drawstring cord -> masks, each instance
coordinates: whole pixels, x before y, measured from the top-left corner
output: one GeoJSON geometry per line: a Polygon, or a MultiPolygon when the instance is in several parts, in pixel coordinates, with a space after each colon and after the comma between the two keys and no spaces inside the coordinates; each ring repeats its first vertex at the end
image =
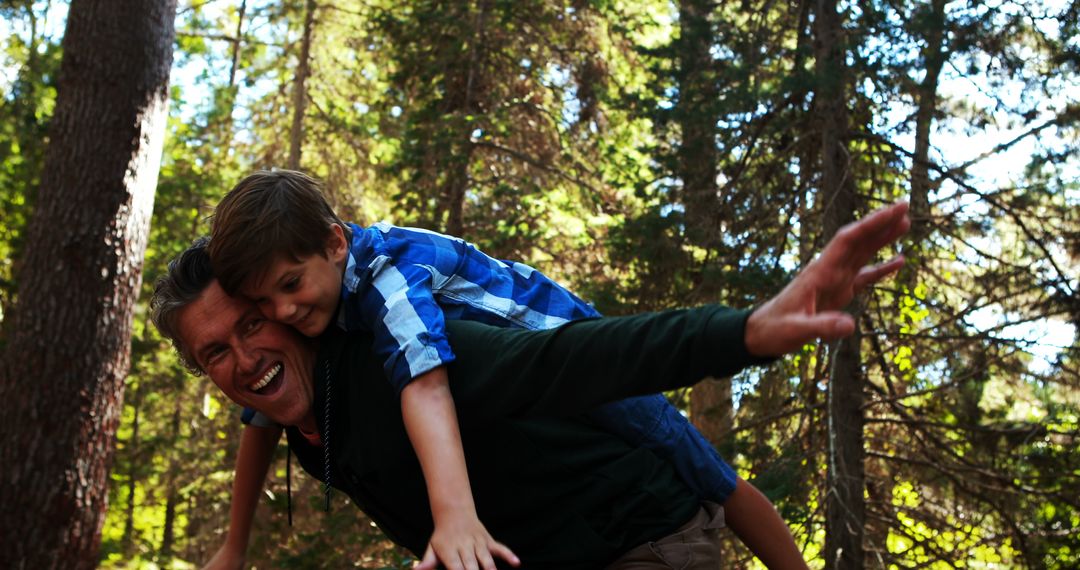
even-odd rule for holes
{"type": "Polygon", "coordinates": [[[324,482],[325,504],[325,512],[330,513],[330,502],[332,490],[331,485],[330,440],[330,421],[331,399],[331,385],[330,362],[329,357],[325,363],[325,395],[324,418],[324,433],[322,439],[324,451],[324,482]]]}
{"type": "MultiPolygon", "coordinates": [[[[331,479],[330,448],[329,434],[330,430],[330,419],[331,397],[330,390],[331,384],[330,363],[329,358],[325,363],[324,369],[326,389],[324,412],[324,433],[322,437],[324,452],[324,476],[325,512],[329,513],[332,490],[330,483],[331,479]]],[[[287,499],[288,521],[290,528],[293,521],[291,495],[291,444],[287,441],[286,480],[287,486],[287,499]]]]}
{"type": "Polygon", "coordinates": [[[292,527],[293,519],[291,496],[291,445],[286,437],[287,445],[287,457],[286,464],[287,486],[287,499],[288,521],[289,527],[292,527]]]}

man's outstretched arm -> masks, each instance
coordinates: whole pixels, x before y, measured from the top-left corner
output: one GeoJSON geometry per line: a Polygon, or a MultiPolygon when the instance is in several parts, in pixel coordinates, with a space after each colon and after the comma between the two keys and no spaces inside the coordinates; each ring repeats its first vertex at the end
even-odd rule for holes
{"type": "Polygon", "coordinates": [[[851,316],[838,311],[859,291],[902,266],[900,257],[879,265],[866,265],[878,251],[896,240],[909,227],[906,204],[896,204],[843,228],[819,256],[779,294],[751,313],[714,306],[623,317],[577,321],[552,330],[532,331],[496,328],[473,322],[451,321],[447,328],[456,353],[464,362],[450,363],[451,386],[462,422],[509,416],[578,413],[613,400],[691,385],[707,376],[726,377],[748,366],[763,363],[818,338],[830,340],[851,334],[855,325],[851,316]]]}

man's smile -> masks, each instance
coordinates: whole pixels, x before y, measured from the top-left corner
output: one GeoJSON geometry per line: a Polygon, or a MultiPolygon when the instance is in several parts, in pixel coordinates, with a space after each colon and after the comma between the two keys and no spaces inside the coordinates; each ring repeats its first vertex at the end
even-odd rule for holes
{"type": "MultiPolygon", "coordinates": [[[[278,363],[269,369],[261,379],[250,387],[251,391],[258,393],[269,385],[274,381],[280,378],[280,374],[283,368],[282,364],[278,363]]],[[[272,390],[268,390],[265,392],[269,392],[272,390]]]]}

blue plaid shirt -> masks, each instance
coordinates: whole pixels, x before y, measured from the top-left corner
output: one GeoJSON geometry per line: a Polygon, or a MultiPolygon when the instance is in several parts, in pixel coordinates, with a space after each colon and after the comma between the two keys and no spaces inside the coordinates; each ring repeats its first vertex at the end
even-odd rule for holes
{"type": "Polygon", "coordinates": [[[535,330],[554,328],[568,321],[600,316],[594,308],[541,273],[522,263],[497,260],[481,252],[464,240],[425,230],[378,223],[366,229],[350,223],[353,235],[342,287],[338,323],[343,329],[371,331],[375,338],[374,351],[383,358],[386,375],[399,393],[414,378],[453,360],[454,356],[446,337],[445,319],[460,319],[535,330]]]}
{"type": "MultiPolygon", "coordinates": [[[[539,272],[523,264],[493,259],[463,240],[425,230],[397,227],[381,223],[365,228],[350,223],[352,239],[342,287],[337,324],[347,331],[364,330],[373,332],[375,352],[384,358],[385,373],[399,393],[414,378],[454,359],[445,331],[445,319],[474,320],[498,326],[548,330],[571,320],[600,316],[597,310],[539,272]]],[[[671,461],[682,478],[702,499],[722,503],[736,487],[736,474],[702,435],[660,394],[618,400],[597,409],[588,415],[602,427],[671,461]]],[[[244,410],[243,421],[256,426],[273,423],[252,410],[244,410]]]]}

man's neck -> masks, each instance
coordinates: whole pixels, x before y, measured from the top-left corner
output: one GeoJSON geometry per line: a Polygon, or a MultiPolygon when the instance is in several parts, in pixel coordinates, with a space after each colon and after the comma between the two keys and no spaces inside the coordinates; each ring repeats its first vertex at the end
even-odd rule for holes
{"type": "Polygon", "coordinates": [[[309,434],[317,434],[318,430],[314,415],[310,410],[300,422],[296,423],[296,427],[303,432],[309,434]]]}

